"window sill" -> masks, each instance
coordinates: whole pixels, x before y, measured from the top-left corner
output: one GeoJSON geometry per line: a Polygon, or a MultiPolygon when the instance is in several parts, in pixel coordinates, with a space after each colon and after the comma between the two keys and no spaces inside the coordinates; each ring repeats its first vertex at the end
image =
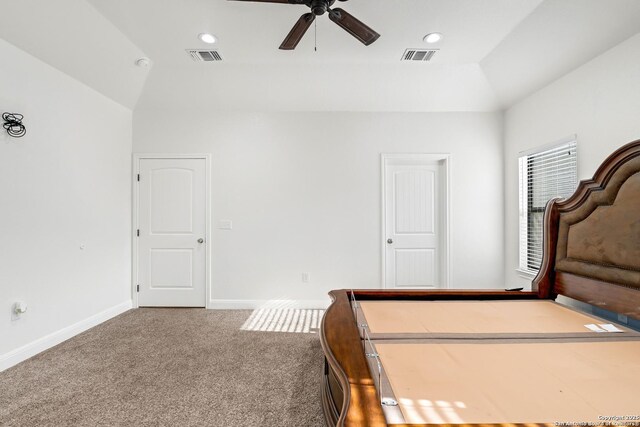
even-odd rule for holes
{"type": "Polygon", "coordinates": [[[529,270],[516,269],[516,273],[522,278],[532,280],[537,276],[538,272],[533,272],[529,270]]]}

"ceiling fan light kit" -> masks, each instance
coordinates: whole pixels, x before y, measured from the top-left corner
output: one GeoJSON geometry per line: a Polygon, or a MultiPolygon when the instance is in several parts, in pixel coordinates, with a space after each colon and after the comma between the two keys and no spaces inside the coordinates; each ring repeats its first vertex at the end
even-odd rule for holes
{"type": "Polygon", "coordinates": [[[305,5],[310,8],[311,12],[303,14],[295,24],[280,46],[282,50],[294,50],[308,29],[314,21],[316,17],[328,13],[330,20],[334,22],[354,37],[367,46],[376,41],[381,36],[368,26],[354,17],[341,8],[331,9],[336,0],[231,0],[234,1],[245,1],[275,3],[285,3],[297,5],[305,5]]]}

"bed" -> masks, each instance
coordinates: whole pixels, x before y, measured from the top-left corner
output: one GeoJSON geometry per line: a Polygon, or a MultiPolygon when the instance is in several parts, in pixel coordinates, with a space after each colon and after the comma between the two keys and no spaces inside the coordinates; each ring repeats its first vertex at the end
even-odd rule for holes
{"type": "Polygon", "coordinates": [[[640,425],[640,406],[638,399],[640,376],[640,333],[620,324],[556,303],[559,295],[635,319],[640,319],[640,140],[621,147],[604,161],[591,180],[582,181],[573,196],[565,200],[553,199],[546,206],[544,222],[543,262],[530,291],[466,290],[404,291],[366,290],[336,290],[329,293],[333,301],[322,320],[320,336],[325,358],[321,401],[327,426],[479,425],[585,423],[597,424],[640,425]]]}

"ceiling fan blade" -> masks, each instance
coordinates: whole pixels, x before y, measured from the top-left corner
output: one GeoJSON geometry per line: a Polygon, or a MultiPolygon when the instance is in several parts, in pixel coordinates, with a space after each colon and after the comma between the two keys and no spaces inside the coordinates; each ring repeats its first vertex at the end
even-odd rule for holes
{"type": "Polygon", "coordinates": [[[229,0],[231,1],[235,1],[256,2],[260,2],[275,3],[296,4],[304,4],[304,0],[229,0]]]}
{"type": "Polygon", "coordinates": [[[293,27],[281,45],[279,49],[286,50],[294,50],[304,35],[315,19],[315,15],[311,13],[307,13],[302,15],[293,27]]]}
{"type": "Polygon", "coordinates": [[[354,17],[342,9],[340,8],[334,8],[329,13],[329,18],[367,46],[376,41],[381,36],[379,34],[365,24],[354,17]]]}

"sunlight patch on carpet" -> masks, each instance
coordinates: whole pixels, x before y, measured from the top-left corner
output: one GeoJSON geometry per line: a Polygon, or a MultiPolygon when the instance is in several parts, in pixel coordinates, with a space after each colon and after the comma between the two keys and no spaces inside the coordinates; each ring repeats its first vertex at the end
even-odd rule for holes
{"type": "Polygon", "coordinates": [[[321,320],[325,310],[317,309],[284,309],[280,308],[276,309],[263,309],[256,309],[239,329],[247,331],[282,332],[297,333],[316,333],[320,325],[321,320]]]}

